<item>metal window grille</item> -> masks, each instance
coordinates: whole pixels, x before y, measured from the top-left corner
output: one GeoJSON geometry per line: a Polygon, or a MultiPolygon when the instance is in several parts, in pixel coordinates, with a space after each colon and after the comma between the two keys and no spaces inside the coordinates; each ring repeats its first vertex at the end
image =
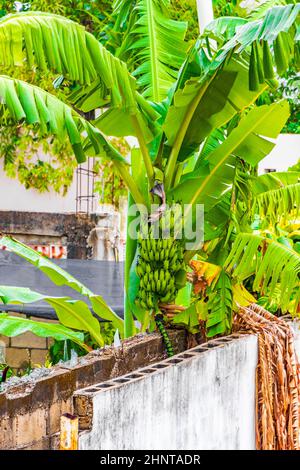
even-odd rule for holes
{"type": "Polygon", "coordinates": [[[89,214],[94,211],[94,205],[95,199],[94,188],[96,172],[93,170],[94,166],[94,158],[88,158],[86,163],[78,166],[76,170],[76,213],[84,213],[89,214]]]}

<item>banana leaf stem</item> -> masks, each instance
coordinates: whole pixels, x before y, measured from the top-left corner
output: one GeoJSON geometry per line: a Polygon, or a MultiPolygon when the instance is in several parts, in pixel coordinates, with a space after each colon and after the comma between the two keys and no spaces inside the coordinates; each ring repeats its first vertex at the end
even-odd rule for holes
{"type": "Polygon", "coordinates": [[[136,204],[139,204],[146,205],[146,202],[137,185],[134,179],[128,170],[125,164],[115,161],[114,163],[116,167],[124,181],[136,204]]]}
{"type": "Polygon", "coordinates": [[[154,174],[154,170],[145,139],[142,131],[140,125],[136,116],[131,116],[133,127],[134,127],[141,151],[143,158],[149,182],[149,186],[152,188],[153,187],[155,175],[154,174]]]}
{"type": "MultiPolygon", "coordinates": [[[[127,214],[127,228],[125,260],[124,275],[125,290],[124,305],[124,334],[125,338],[133,336],[136,332],[134,322],[134,318],[130,303],[129,297],[130,279],[130,272],[131,266],[135,257],[135,253],[137,248],[137,240],[131,239],[129,232],[129,227],[132,217],[127,214]]],[[[134,202],[132,194],[129,193],[128,198],[128,211],[134,202]]]]}
{"type": "Polygon", "coordinates": [[[178,157],[182,144],[190,123],[199,104],[201,100],[209,85],[213,79],[215,75],[214,73],[208,82],[200,88],[198,96],[193,100],[191,104],[188,108],[181,126],[176,136],[166,168],[165,177],[165,186],[166,192],[171,186],[174,178],[174,174],[178,157]]]}

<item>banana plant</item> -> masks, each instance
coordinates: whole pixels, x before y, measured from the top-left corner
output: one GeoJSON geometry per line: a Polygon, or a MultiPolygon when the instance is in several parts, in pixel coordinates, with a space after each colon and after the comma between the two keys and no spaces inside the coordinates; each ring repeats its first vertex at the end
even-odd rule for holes
{"type": "MultiPolygon", "coordinates": [[[[198,253],[198,259],[190,263],[193,270],[194,298],[190,307],[176,321],[191,328],[190,321],[196,313],[206,326],[206,336],[211,337],[230,330],[233,310],[257,301],[253,293],[258,293],[270,305],[276,297],[277,309],[295,314],[299,311],[299,280],[300,258],[297,249],[297,236],[295,246],[292,239],[282,236],[284,226],[287,220],[297,220],[299,205],[300,172],[281,172],[252,176],[250,169],[243,165],[236,169],[236,174],[231,194],[223,196],[223,215],[228,220],[218,238],[207,242],[198,253]]],[[[197,326],[193,322],[192,330],[197,326]]],[[[294,230],[293,235],[298,234],[294,230]]]]}
{"type": "MultiPolygon", "coordinates": [[[[299,4],[271,8],[261,19],[233,24],[230,35],[216,45],[211,41],[216,35],[213,25],[188,51],[184,43],[185,23],[172,21],[168,13],[169,0],[116,0],[115,5],[115,19],[114,32],[120,44],[107,43],[107,49],[79,25],[62,17],[46,13],[26,12],[8,16],[0,19],[0,66],[10,67],[25,66],[51,71],[59,77],[55,84],[64,82],[72,88],[66,103],[49,93],[7,76],[0,76],[1,118],[39,127],[45,135],[54,134],[61,139],[69,138],[79,162],[92,155],[99,155],[112,161],[129,188],[129,212],[125,275],[125,337],[136,334],[136,318],[144,329],[154,327],[154,321],[168,318],[168,310],[182,302],[189,304],[190,291],[187,287],[186,274],[189,262],[199,249],[186,250],[185,238],[178,240],[174,218],[170,220],[168,207],[175,202],[180,206],[187,204],[192,217],[197,204],[204,204],[204,242],[215,244],[227,234],[229,239],[235,228],[228,234],[228,213],[234,205],[238,170],[244,166],[249,177],[259,161],[271,151],[277,136],[290,114],[285,101],[259,107],[255,105],[257,99],[267,88],[276,86],[276,76],[284,73],[292,63],[299,65],[299,4]],[[138,144],[129,161],[123,158],[110,142],[110,136],[136,136],[138,144]],[[130,231],[133,203],[145,207],[151,212],[137,227],[138,237],[133,237],[130,231]],[[103,109],[96,119],[88,122],[83,116],[84,112],[103,109]],[[160,237],[152,236],[154,222],[159,226],[160,237]],[[167,227],[171,234],[167,240],[161,234],[167,227]],[[158,205],[157,209],[151,209],[152,203],[158,205]]],[[[218,321],[223,312],[211,322],[220,325],[215,331],[220,334],[230,327],[230,322],[218,321]]],[[[224,294],[227,284],[225,274],[218,278],[216,289],[224,294]]],[[[226,300],[226,309],[230,304],[227,295],[226,300]]]]}
{"type": "Polygon", "coordinates": [[[74,341],[81,345],[86,351],[89,348],[83,344],[83,333],[78,334],[71,330],[78,330],[89,334],[92,339],[99,347],[103,347],[105,343],[101,330],[99,319],[103,319],[112,323],[113,327],[119,330],[122,337],[124,329],[123,320],[114,312],[113,312],[100,295],[96,295],[83,284],[74,277],[57,265],[34,250],[12,237],[2,236],[0,239],[0,244],[35,266],[55,284],[59,286],[67,286],[78,292],[89,300],[93,310],[97,317],[93,315],[88,304],[81,300],[74,300],[69,297],[53,297],[34,292],[27,288],[22,288],[7,286],[0,286],[0,299],[3,304],[26,304],[40,301],[44,301],[50,305],[55,311],[61,325],[56,325],[51,328],[51,324],[42,323],[38,323],[39,329],[36,325],[34,321],[28,320],[18,323],[17,320],[11,320],[11,317],[1,317],[5,322],[0,321],[0,333],[6,335],[10,331],[7,327],[10,320],[12,323],[12,335],[18,334],[22,333],[24,328],[38,335],[46,335],[51,336],[56,339],[62,339],[57,336],[69,333],[68,339],[75,338],[74,341]],[[19,330],[21,333],[14,333],[19,330]]]}
{"type": "Polygon", "coordinates": [[[31,332],[37,336],[47,338],[47,337],[52,338],[58,341],[64,341],[69,340],[75,343],[88,353],[90,349],[84,342],[84,335],[80,332],[76,332],[69,328],[64,327],[63,325],[44,322],[35,321],[28,319],[21,318],[4,313],[0,313],[0,334],[9,337],[14,337],[27,332],[31,332]]]}
{"type": "MultiPolygon", "coordinates": [[[[0,313],[0,334],[9,337],[14,337],[26,332],[31,332],[36,335],[42,337],[50,337],[57,340],[71,340],[87,351],[90,349],[84,344],[84,336],[82,332],[77,332],[66,326],[63,324],[76,328],[77,325],[71,322],[64,322],[62,317],[62,324],[56,324],[44,322],[39,322],[28,319],[8,315],[7,313],[0,313]]],[[[52,300],[64,305],[67,299],[57,299],[44,296],[27,288],[22,288],[10,286],[0,286],[0,302],[3,304],[22,304],[35,302],[43,300],[47,301],[51,305],[52,300]]]]}

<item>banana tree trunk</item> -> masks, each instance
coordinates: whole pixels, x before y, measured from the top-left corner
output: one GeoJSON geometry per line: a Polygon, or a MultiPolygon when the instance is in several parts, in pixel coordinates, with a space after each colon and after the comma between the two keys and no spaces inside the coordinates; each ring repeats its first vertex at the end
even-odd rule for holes
{"type": "Polygon", "coordinates": [[[134,335],[135,331],[134,318],[129,299],[130,277],[130,272],[132,264],[134,260],[137,246],[137,240],[133,240],[130,236],[129,230],[129,226],[132,219],[132,216],[129,215],[129,209],[134,202],[132,195],[129,192],[128,200],[127,223],[126,243],[125,260],[125,265],[124,280],[125,284],[124,295],[124,334],[125,338],[127,338],[134,335]]]}

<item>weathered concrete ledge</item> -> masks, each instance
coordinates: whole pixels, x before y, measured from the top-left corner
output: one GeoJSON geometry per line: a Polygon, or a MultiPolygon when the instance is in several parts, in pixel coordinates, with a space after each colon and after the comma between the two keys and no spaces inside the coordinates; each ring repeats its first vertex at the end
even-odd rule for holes
{"type": "Polygon", "coordinates": [[[86,259],[89,252],[87,245],[87,240],[90,233],[97,225],[98,221],[107,215],[66,213],[29,212],[17,211],[0,211],[0,232],[15,236],[21,241],[28,244],[54,244],[60,242],[67,247],[67,254],[68,258],[81,259],[86,259]]]}
{"type": "MultiPolygon", "coordinates": [[[[78,414],[81,429],[79,442],[82,449],[175,449],[224,448],[247,449],[254,448],[255,396],[255,371],[257,363],[257,339],[256,335],[235,334],[204,343],[187,350],[191,345],[184,331],[172,330],[170,334],[177,356],[167,359],[160,335],[156,334],[138,336],[125,341],[119,349],[109,348],[92,352],[81,359],[75,367],[57,365],[47,377],[14,386],[0,394],[0,449],[58,449],[60,418],[63,413],[78,414]]],[[[300,357],[300,337],[299,322],[287,318],[295,334],[295,347],[300,357]]]]}
{"type": "MultiPolygon", "coordinates": [[[[59,432],[60,416],[65,412],[73,413],[73,394],[76,390],[123,375],[150,364],[161,360],[166,357],[165,349],[159,334],[155,333],[148,335],[139,335],[131,339],[124,341],[121,347],[117,349],[111,348],[92,352],[80,359],[78,365],[74,367],[70,367],[59,365],[54,367],[50,375],[33,382],[17,385],[0,394],[0,449],[31,449],[35,450],[57,448],[57,433],[59,432]]],[[[187,349],[187,336],[183,330],[171,330],[170,335],[176,354],[187,349]]]]}
{"type": "Polygon", "coordinates": [[[79,425],[82,430],[79,437],[79,449],[84,450],[145,450],[234,449],[255,449],[255,382],[258,352],[257,335],[233,334],[233,335],[204,343],[178,355],[121,377],[97,384],[74,393],[75,414],[79,416],[79,425]]]}

